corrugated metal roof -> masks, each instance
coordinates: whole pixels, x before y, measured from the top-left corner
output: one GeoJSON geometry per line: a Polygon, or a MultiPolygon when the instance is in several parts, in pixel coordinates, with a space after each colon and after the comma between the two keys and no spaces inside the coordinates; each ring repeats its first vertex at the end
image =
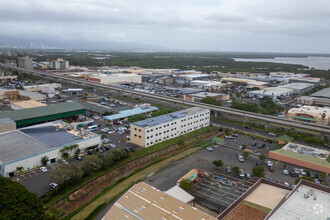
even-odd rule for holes
{"type": "Polygon", "coordinates": [[[0,123],[1,125],[13,123],[14,121],[9,118],[0,118],[0,123]]]}
{"type": "Polygon", "coordinates": [[[76,102],[70,102],[68,103],[64,103],[45,106],[26,109],[21,109],[17,110],[0,112],[0,118],[9,118],[13,120],[14,121],[18,121],[27,119],[40,117],[44,116],[53,115],[74,111],[80,110],[84,110],[86,108],[76,102]]]}
{"type": "Polygon", "coordinates": [[[314,97],[329,98],[330,98],[330,88],[326,88],[324,89],[323,89],[317,92],[310,95],[310,96],[314,97]]]}
{"type": "Polygon", "coordinates": [[[106,120],[112,121],[116,120],[121,119],[135,115],[146,113],[153,111],[159,110],[157,109],[159,108],[152,106],[151,107],[145,108],[140,108],[142,107],[127,110],[121,111],[117,114],[112,115],[108,116],[107,116],[102,117],[106,120]]]}

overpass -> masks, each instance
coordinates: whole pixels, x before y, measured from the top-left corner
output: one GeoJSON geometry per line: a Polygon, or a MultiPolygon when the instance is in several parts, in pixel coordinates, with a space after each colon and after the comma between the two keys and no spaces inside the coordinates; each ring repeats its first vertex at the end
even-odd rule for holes
{"type": "Polygon", "coordinates": [[[308,123],[309,122],[301,122],[283,118],[279,118],[274,116],[264,115],[225,107],[221,107],[203,103],[189,101],[178,98],[170,97],[162,95],[157,95],[149,93],[142,92],[131,89],[123,88],[115,86],[101,84],[96,82],[84,80],[76,79],[65,76],[58,75],[46,72],[33,70],[28,70],[17,67],[13,67],[2,63],[0,63],[0,67],[4,68],[4,69],[21,71],[26,73],[30,73],[50,78],[57,80],[69,81],[78,85],[83,85],[87,86],[113,90],[115,91],[129,93],[135,95],[147,97],[153,99],[176,103],[177,104],[185,104],[200,107],[207,108],[215,112],[217,112],[255,119],[269,123],[273,123],[282,125],[287,126],[305,129],[318,132],[325,134],[330,134],[330,126],[326,126],[308,123]]]}

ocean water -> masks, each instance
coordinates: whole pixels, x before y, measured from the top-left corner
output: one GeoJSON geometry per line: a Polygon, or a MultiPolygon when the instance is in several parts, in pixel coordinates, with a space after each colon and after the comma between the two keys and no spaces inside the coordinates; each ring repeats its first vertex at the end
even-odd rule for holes
{"type": "Polygon", "coordinates": [[[265,58],[261,59],[257,58],[256,59],[252,58],[234,58],[235,61],[239,61],[258,62],[271,62],[275,63],[294,64],[300,64],[312,68],[324,70],[329,70],[330,68],[330,57],[318,57],[310,56],[308,57],[285,57],[265,58]]]}

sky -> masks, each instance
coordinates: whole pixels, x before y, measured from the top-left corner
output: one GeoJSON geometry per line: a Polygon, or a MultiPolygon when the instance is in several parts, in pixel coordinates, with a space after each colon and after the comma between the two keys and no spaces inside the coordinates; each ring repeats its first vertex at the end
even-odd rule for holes
{"type": "Polygon", "coordinates": [[[119,42],[124,43],[131,42],[144,45],[152,45],[170,49],[190,50],[225,51],[271,52],[313,52],[330,53],[330,0],[0,0],[0,36],[37,39],[78,40],[104,42],[119,42]]]}

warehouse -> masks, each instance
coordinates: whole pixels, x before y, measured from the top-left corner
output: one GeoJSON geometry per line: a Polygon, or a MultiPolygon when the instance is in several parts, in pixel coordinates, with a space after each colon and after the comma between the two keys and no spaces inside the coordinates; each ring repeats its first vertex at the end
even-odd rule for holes
{"type": "Polygon", "coordinates": [[[303,121],[312,122],[317,124],[324,125],[326,126],[330,124],[330,108],[324,108],[312,106],[308,106],[306,105],[299,108],[293,108],[289,110],[285,116],[285,117],[289,119],[303,121]]]}
{"type": "Polygon", "coordinates": [[[62,87],[61,84],[56,83],[52,83],[50,84],[42,84],[26,86],[23,86],[24,90],[28,92],[39,92],[43,90],[44,89],[52,88],[56,89],[60,89],[62,87]]]}
{"type": "MultiPolygon", "coordinates": [[[[55,163],[57,160],[62,158],[60,150],[67,146],[71,146],[77,144],[80,150],[84,150],[91,147],[97,147],[101,145],[101,139],[99,135],[93,133],[75,129],[72,125],[59,121],[51,122],[11,131],[5,132],[0,134],[0,154],[1,176],[12,176],[18,167],[23,167],[23,170],[27,170],[41,165],[41,159],[46,155],[49,159],[49,163],[55,163]]],[[[66,152],[73,155],[75,150],[66,152]]]]}
{"type": "Polygon", "coordinates": [[[207,80],[211,78],[212,76],[209,74],[189,74],[185,75],[178,75],[176,78],[175,82],[179,84],[190,84],[191,81],[200,80],[207,80]]]}
{"type": "Polygon", "coordinates": [[[219,81],[209,81],[199,80],[195,80],[190,82],[191,87],[196,88],[202,89],[210,91],[217,90],[221,89],[224,85],[219,81]]]}
{"type": "Polygon", "coordinates": [[[280,88],[283,88],[292,89],[294,94],[295,94],[299,95],[309,91],[314,88],[314,84],[308,83],[291,83],[287,84],[284,85],[278,87],[280,88]]]}
{"type": "Polygon", "coordinates": [[[97,75],[93,75],[89,77],[90,82],[91,81],[98,82],[102,84],[111,85],[129,84],[133,83],[137,84],[141,84],[142,82],[142,78],[140,75],[132,74],[101,74],[97,75]]]}
{"type": "Polygon", "coordinates": [[[0,118],[9,118],[15,122],[18,128],[45,122],[62,119],[66,119],[70,121],[76,121],[80,120],[82,116],[86,114],[86,108],[76,102],[70,102],[68,103],[64,103],[33,108],[21,109],[17,110],[0,112],[0,118]]]}
{"type": "Polygon", "coordinates": [[[28,101],[23,101],[11,103],[11,109],[16,110],[20,109],[33,108],[37,107],[48,106],[45,104],[37,101],[27,100],[28,101]]]}
{"type": "Polygon", "coordinates": [[[189,219],[212,220],[217,219],[210,215],[194,207],[171,196],[171,195],[161,191],[143,182],[136,184],[132,187],[119,199],[115,203],[105,215],[102,219],[105,220],[140,219],[138,220],[147,219],[157,219],[161,220],[172,219],[183,219],[181,220],[189,219]]]}
{"type": "Polygon", "coordinates": [[[256,96],[260,98],[267,97],[274,99],[274,100],[278,98],[279,97],[285,97],[290,96],[293,92],[293,90],[291,89],[275,87],[270,87],[260,90],[250,91],[247,93],[251,96],[256,96]]]}
{"type": "Polygon", "coordinates": [[[133,123],[130,126],[131,138],[131,142],[140,146],[144,147],[148,147],[153,145],[182,135],[204,127],[209,126],[210,122],[210,110],[198,107],[195,107],[183,110],[160,116],[148,119],[133,123]]]}

